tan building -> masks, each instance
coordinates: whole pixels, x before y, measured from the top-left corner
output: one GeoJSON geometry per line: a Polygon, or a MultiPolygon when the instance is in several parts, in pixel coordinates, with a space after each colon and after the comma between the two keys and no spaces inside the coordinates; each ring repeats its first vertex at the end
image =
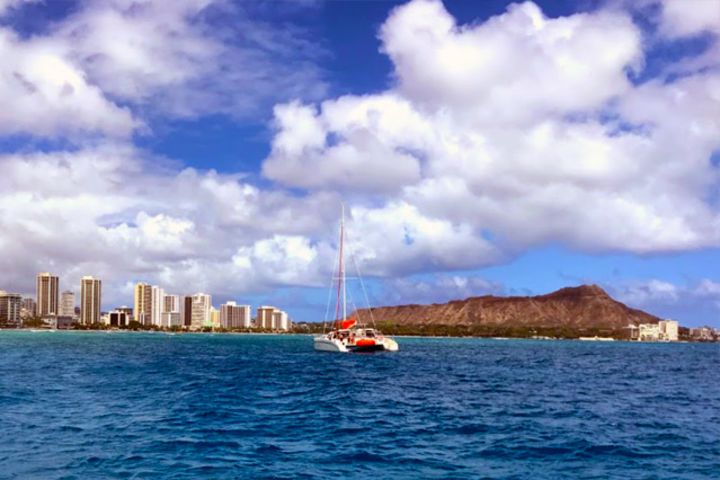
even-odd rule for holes
{"type": "Polygon", "coordinates": [[[152,322],[152,286],[145,283],[139,283],[135,285],[133,319],[143,325],[150,325],[152,322]]]}
{"type": "Polygon", "coordinates": [[[81,293],[80,316],[80,323],[88,325],[101,322],[101,280],[93,278],[92,276],[84,276],[81,280],[81,293]]]}
{"type": "Polygon", "coordinates": [[[289,321],[287,313],[281,310],[276,309],[273,313],[273,329],[276,330],[289,331],[290,327],[289,321]]]}
{"type": "Polygon", "coordinates": [[[176,295],[165,294],[163,301],[163,313],[180,312],[180,296],[176,295]]]}
{"type": "Polygon", "coordinates": [[[261,306],[257,308],[256,323],[256,328],[269,329],[267,330],[273,329],[273,314],[277,309],[272,306],[261,306]]]}
{"type": "Polygon", "coordinates": [[[53,275],[47,272],[38,274],[36,284],[36,301],[37,315],[41,317],[57,316],[59,312],[59,277],[53,275]]]}
{"type": "Polygon", "coordinates": [[[22,319],[33,318],[35,317],[37,312],[36,303],[35,299],[27,297],[22,299],[21,306],[21,310],[20,314],[22,319]]]}
{"type": "Polygon", "coordinates": [[[22,302],[22,296],[19,294],[9,293],[0,289],[0,327],[11,328],[15,328],[20,326],[20,314],[22,302]]]}
{"type": "Polygon", "coordinates": [[[210,325],[214,328],[219,328],[220,326],[220,311],[216,309],[213,307],[211,307],[211,318],[210,325]]]}
{"type": "Polygon", "coordinates": [[[679,325],[677,321],[671,320],[663,320],[658,323],[660,334],[660,339],[666,341],[678,341],[679,335],[679,325]]]}
{"type": "Polygon", "coordinates": [[[251,309],[249,305],[238,305],[234,302],[230,301],[222,305],[220,311],[220,325],[224,328],[232,329],[241,328],[249,328],[251,325],[251,309]]]}

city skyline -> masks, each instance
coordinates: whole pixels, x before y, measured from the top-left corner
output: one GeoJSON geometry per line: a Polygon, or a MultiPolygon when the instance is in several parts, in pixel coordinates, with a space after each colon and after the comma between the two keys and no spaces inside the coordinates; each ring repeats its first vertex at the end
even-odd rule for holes
{"type": "Polygon", "coordinates": [[[85,326],[102,324],[112,327],[129,327],[131,321],[136,321],[139,327],[177,328],[199,330],[207,328],[289,330],[292,324],[287,312],[274,306],[257,305],[258,321],[252,315],[252,306],[248,304],[238,304],[235,300],[219,302],[219,308],[215,308],[210,294],[200,292],[192,294],[173,294],[166,292],[161,286],[140,282],[135,285],[133,307],[123,304],[106,309],[102,308],[102,280],[88,275],[82,277],[80,283],[80,303],[76,304],[74,290],[65,290],[59,295],[60,277],[49,272],[43,272],[36,275],[36,291],[34,297],[0,289],[4,303],[0,304],[0,324],[7,326],[21,326],[25,318],[38,318],[44,320],[47,326],[59,327],[66,328],[74,324],[85,326]]]}
{"type": "Polygon", "coordinates": [[[477,295],[535,295],[578,284],[598,284],[623,303],[687,325],[720,325],[720,192],[720,24],[715,0],[477,2],[428,0],[373,2],[279,2],[271,9],[262,2],[126,2],[111,0],[64,2],[14,0],[0,3],[0,93],[5,113],[0,116],[0,285],[30,294],[37,272],[51,271],[77,286],[87,273],[102,279],[103,309],[130,301],[139,280],[177,292],[211,292],[219,303],[239,299],[254,305],[281,304],[298,321],[322,321],[337,247],[336,229],[342,201],[346,206],[349,245],[365,278],[371,305],[442,302],[477,295]]]}

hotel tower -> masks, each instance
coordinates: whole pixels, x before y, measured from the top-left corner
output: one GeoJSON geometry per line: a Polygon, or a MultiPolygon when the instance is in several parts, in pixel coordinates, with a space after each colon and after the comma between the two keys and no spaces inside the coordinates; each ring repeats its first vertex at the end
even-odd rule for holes
{"type": "Polygon", "coordinates": [[[150,325],[152,322],[152,308],[153,304],[152,289],[151,285],[144,283],[139,283],[135,285],[134,306],[134,320],[143,325],[150,325]]]}
{"type": "Polygon", "coordinates": [[[58,315],[59,303],[59,278],[46,272],[38,274],[37,279],[36,288],[37,302],[36,300],[37,315],[41,317],[54,316],[58,315]]]}
{"type": "Polygon", "coordinates": [[[96,323],[100,323],[101,307],[101,281],[90,276],[86,276],[81,278],[81,303],[80,322],[87,325],[96,323]]]}

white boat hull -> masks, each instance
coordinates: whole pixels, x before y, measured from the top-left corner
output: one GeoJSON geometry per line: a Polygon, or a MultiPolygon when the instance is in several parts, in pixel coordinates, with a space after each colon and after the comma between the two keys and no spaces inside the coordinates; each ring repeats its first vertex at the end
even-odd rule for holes
{"type": "Polygon", "coordinates": [[[399,350],[399,347],[396,341],[391,338],[385,337],[384,337],[382,343],[385,351],[390,351],[394,352],[399,350]]]}
{"type": "Polygon", "coordinates": [[[325,336],[319,337],[314,337],[314,347],[316,351],[338,352],[342,352],[344,353],[348,351],[344,343],[337,339],[330,339],[325,336]]]}
{"type": "MultiPolygon", "coordinates": [[[[316,351],[337,352],[347,353],[353,351],[363,351],[363,347],[357,347],[353,345],[348,346],[346,343],[336,338],[328,338],[328,336],[319,336],[314,338],[314,347],[316,351]]],[[[395,352],[399,350],[399,346],[392,338],[384,337],[380,343],[381,347],[380,348],[374,347],[369,348],[368,351],[373,350],[381,350],[395,352]]]]}

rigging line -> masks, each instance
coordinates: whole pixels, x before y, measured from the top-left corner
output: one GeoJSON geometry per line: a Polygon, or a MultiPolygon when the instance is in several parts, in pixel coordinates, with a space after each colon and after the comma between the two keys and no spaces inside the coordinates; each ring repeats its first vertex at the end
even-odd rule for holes
{"type": "Polygon", "coordinates": [[[369,297],[361,274],[359,268],[357,261],[355,257],[354,252],[350,251],[350,256],[352,260],[356,270],[358,276],[368,309],[373,327],[376,328],[373,311],[369,301],[369,297]]]}
{"type": "MultiPolygon", "coordinates": [[[[353,311],[352,313],[354,313],[357,317],[359,309],[355,303],[354,299],[352,296],[352,294],[350,294],[350,301],[353,311]]],[[[359,322],[356,320],[357,327],[358,326],[360,326],[359,322]]],[[[352,314],[351,317],[349,318],[353,318],[353,315],[352,314]]]]}
{"type": "Polygon", "coordinates": [[[339,312],[340,306],[341,294],[343,283],[343,260],[344,252],[343,254],[344,234],[344,222],[345,221],[341,220],[340,227],[340,239],[339,258],[338,277],[339,275],[337,294],[335,314],[336,328],[339,327],[339,312]]]}
{"type": "Polygon", "coordinates": [[[335,272],[331,270],[330,279],[330,284],[328,290],[328,296],[326,306],[326,310],[324,319],[323,324],[323,334],[326,333],[326,325],[329,319],[330,303],[331,303],[333,288],[333,284],[335,280],[335,272]]]}

